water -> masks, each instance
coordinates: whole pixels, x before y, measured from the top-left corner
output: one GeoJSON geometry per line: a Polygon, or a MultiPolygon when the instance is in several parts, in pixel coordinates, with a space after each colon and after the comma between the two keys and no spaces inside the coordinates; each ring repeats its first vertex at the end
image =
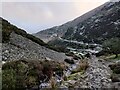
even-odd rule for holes
{"type": "Polygon", "coordinates": [[[45,83],[41,83],[39,86],[39,88],[48,88],[50,85],[50,83],[44,82],[45,83]]]}

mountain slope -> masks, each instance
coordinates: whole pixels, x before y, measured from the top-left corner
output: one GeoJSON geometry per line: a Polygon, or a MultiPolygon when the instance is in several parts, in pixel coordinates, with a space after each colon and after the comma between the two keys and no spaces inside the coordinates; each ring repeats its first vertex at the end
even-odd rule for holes
{"type": "Polygon", "coordinates": [[[88,12],[81,16],[77,18],[72,21],[66,23],[59,26],[57,26],[44,30],[39,32],[35,34],[34,35],[41,39],[45,42],[51,41],[52,40],[56,38],[57,37],[62,37],[65,33],[69,27],[74,27],[78,24],[89,18],[100,11],[107,3],[104,4],[96,8],[89,12],[88,12]]]}
{"type": "Polygon", "coordinates": [[[88,19],[82,22],[77,25],[76,24],[76,29],[75,27],[69,28],[65,34],[64,34],[63,38],[66,39],[70,40],[70,39],[74,40],[79,41],[87,42],[100,43],[105,40],[113,37],[120,37],[120,1],[118,2],[111,2],[109,3],[101,9],[101,11],[97,13],[88,19]]]}
{"type": "Polygon", "coordinates": [[[79,17],[72,21],[62,25],[63,26],[58,26],[57,29],[55,29],[56,27],[42,31],[37,33],[36,36],[42,39],[42,40],[46,40],[46,38],[49,42],[49,44],[56,46],[60,46],[65,44],[65,46],[71,46],[69,45],[72,40],[72,44],[70,45],[76,44],[77,41],[79,44],[80,42],[89,43],[96,43],[101,44],[104,40],[115,37],[120,37],[120,1],[116,2],[108,2],[97,8],[89,12],[84,15],[79,17]],[[58,35],[57,31],[61,31],[61,33],[63,29],[63,33],[59,36],[59,33],[58,35]],[[44,36],[46,37],[42,37],[42,35],[44,36]],[[70,42],[66,42],[67,41],[68,41],[70,42]],[[75,43],[73,43],[74,41],[75,43]],[[64,27],[66,28],[63,28],[64,27]]]}
{"type": "Polygon", "coordinates": [[[25,31],[20,29],[13,25],[8,22],[8,21],[1,18],[2,24],[2,31],[1,29],[2,33],[2,60],[18,60],[22,59],[31,60],[43,60],[48,59],[61,61],[65,59],[66,58],[64,54],[60,53],[57,52],[50,49],[49,48],[47,44],[46,44],[41,40],[31,35],[26,33],[25,31]]]}

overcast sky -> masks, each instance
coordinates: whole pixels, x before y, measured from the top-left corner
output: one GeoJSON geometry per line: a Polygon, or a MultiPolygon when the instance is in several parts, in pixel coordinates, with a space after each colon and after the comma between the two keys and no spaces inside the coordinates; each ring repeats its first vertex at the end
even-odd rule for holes
{"type": "Polygon", "coordinates": [[[61,2],[58,0],[54,0],[50,2],[50,0],[45,2],[42,1],[40,2],[34,0],[34,2],[31,0],[31,2],[17,2],[14,0],[10,2],[7,2],[9,0],[5,0],[7,1],[5,2],[2,2],[2,17],[6,19],[13,24],[25,30],[29,33],[35,33],[41,30],[45,29],[58,25],[60,25],[74,19],[79,16],[80,16],[85,13],[95,8],[100,5],[101,5],[107,1],[109,0],[106,0],[88,0],[82,0],[76,1],[74,0],[74,2],[72,1],[66,0],[66,2],[64,2],[61,0],[63,2],[61,2]]]}

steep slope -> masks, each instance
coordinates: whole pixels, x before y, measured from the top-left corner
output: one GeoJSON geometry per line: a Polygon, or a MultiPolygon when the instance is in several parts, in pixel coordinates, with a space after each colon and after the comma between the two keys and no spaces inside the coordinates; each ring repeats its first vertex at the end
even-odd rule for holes
{"type": "Polygon", "coordinates": [[[73,40],[87,42],[100,43],[105,40],[113,37],[120,37],[120,1],[118,2],[111,2],[105,5],[101,10],[102,11],[100,11],[91,17],[82,22],[77,25],[76,26],[76,27],[69,28],[63,37],[64,39],[68,39],[68,40],[72,39],[73,40]]]}
{"type": "Polygon", "coordinates": [[[47,42],[51,45],[53,45],[57,47],[69,47],[71,46],[75,48],[80,47],[81,47],[81,43],[86,43],[86,44],[90,43],[94,43],[101,44],[104,40],[109,39],[115,37],[120,37],[120,1],[118,0],[118,2],[108,2],[97,8],[87,13],[82,16],[79,17],[72,21],[62,25],[63,26],[59,26],[52,28],[39,32],[36,34],[34,35],[36,36],[47,42]],[[62,32],[62,34],[58,34],[58,32],[62,32]]]}
{"type": "Polygon", "coordinates": [[[65,55],[57,52],[50,49],[49,48],[47,44],[46,44],[41,40],[31,35],[26,33],[25,31],[20,29],[13,25],[12,25],[7,21],[1,18],[0,18],[2,22],[2,31],[1,29],[2,33],[2,60],[18,60],[22,59],[31,60],[43,60],[48,59],[61,61],[65,59],[65,55]]]}
{"type": "Polygon", "coordinates": [[[51,41],[52,40],[58,37],[62,37],[65,33],[69,27],[74,27],[78,24],[84,21],[92,16],[100,11],[107,3],[104,4],[96,8],[89,12],[88,12],[81,16],[77,18],[72,21],[70,21],[66,23],[59,26],[57,26],[44,30],[39,32],[35,34],[34,35],[41,39],[45,42],[51,41]]]}
{"type": "Polygon", "coordinates": [[[94,43],[101,44],[104,40],[109,39],[115,37],[120,37],[120,1],[118,2],[112,2],[106,3],[106,5],[97,13],[93,15],[89,18],[85,20],[82,22],[81,22],[74,27],[70,27],[68,28],[66,33],[63,36],[56,39],[52,40],[48,42],[51,45],[53,45],[57,47],[59,46],[60,48],[60,46],[76,48],[80,48],[85,47],[86,49],[86,45],[91,44],[89,43],[94,43]]]}

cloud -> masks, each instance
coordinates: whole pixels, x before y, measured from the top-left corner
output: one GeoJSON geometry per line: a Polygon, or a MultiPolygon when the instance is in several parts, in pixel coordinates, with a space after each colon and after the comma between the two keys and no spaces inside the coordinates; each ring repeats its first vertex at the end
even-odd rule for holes
{"type": "Polygon", "coordinates": [[[98,6],[104,3],[105,2],[82,2],[84,1],[78,2],[73,2],[73,0],[70,1],[72,2],[59,2],[60,0],[54,0],[58,2],[3,2],[2,5],[2,17],[6,18],[7,19],[14,24],[26,30],[28,31],[26,32],[33,33],[38,32],[38,28],[40,30],[47,28],[49,28],[53,26],[62,24],[68,21],[72,20],[88,11],[89,11],[98,6]]]}
{"type": "Polygon", "coordinates": [[[3,13],[2,11],[4,17],[5,17],[18,20],[20,21],[20,20],[28,22],[34,22],[34,21],[38,22],[45,21],[51,18],[52,16],[52,12],[41,5],[41,3],[37,4],[39,3],[29,3],[31,2],[25,3],[27,2],[23,3],[17,3],[19,2],[15,3],[10,2],[10,3],[7,2],[2,4],[3,8],[2,7],[3,11],[3,13]]]}

